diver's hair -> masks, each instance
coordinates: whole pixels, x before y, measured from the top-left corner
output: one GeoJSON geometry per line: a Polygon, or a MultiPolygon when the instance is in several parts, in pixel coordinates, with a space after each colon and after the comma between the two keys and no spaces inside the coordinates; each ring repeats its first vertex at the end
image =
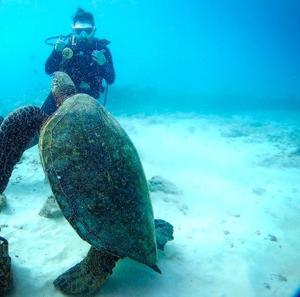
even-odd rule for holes
{"type": "Polygon", "coordinates": [[[94,17],[93,17],[92,13],[86,11],[81,8],[78,8],[74,16],[73,17],[73,24],[74,24],[78,21],[87,21],[93,25],[93,26],[95,25],[94,21],[94,17]]]}

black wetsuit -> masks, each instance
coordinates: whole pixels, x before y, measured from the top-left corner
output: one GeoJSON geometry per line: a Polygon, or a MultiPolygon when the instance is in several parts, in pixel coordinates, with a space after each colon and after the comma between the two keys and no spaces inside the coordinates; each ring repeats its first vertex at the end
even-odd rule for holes
{"type": "MultiPolygon", "coordinates": [[[[70,37],[65,47],[71,48],[73,52],[73,55],[71,59],[63,59],[62,52],[58,52],[53,50],[46,62],[45,67],[46,74],[51,74],[56,71],[64,71],[71,77],[79,93],[85,93],[90,95],[96,99],[98,99],[102,90],[102,80],[104,79],[108,84],[112,84],[115,79],[115,73],[111,54],[107,46],[110,42],[106,40],[94,38],[92,41],[88,42],[73,44],[72,41],[72,37],[70,37]],[[106,63],[100,67],[92,58],[92,52],[95,50],[104,50],[104,54],[106,59],[106,63]],[[81,87],[83,83],[89,86],[89,88],[83,88],[81,87]]],[[[42,106],[43,111],[50,115],[56,110],[56,105],[51,92],[42,106]]]]}

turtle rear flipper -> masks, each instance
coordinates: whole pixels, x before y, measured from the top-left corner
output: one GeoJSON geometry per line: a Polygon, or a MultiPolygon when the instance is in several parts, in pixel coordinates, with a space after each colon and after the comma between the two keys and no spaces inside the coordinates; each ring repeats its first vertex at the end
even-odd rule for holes
{"type": "Polygon", "coordinates": [[[4,191],[7,185],[12,172],[15,165],[20,159],[29,142],[39,130],[43,122],[47,119],[47,115],[37,107],[33,106],[20,108],[10,114],[5,118],[0,127],[0,194],[4,191]]]}
{"type": "MultiPolygon", "coordinates": [[[[90,296],[97,292],[112,273],[112,271],[120,257],[104,251],[99,251],[92,247],[91,247],[86,257],[82,261],[71,268],[57,278],[54,282],[55,287],[64,293],[70,295],[90,296]]],[[[154,219],[156,235],[157,247],[163,251],[165,245],[168,241],[173,240],[173,226],[166,221],[159,219],[154,219]]]]}
{"type": "Polygon", "coordinates": [[[54,281],[54,286],[61,291],[66,294],[71,295],[90,296],[96,293],[111,274],[114,267],[116,263],[120,258],[104,251],[99,251],[92,247],[91,247],[86,257],[82,261],[71,268],[64,273],[60,276],[54,281]]]}

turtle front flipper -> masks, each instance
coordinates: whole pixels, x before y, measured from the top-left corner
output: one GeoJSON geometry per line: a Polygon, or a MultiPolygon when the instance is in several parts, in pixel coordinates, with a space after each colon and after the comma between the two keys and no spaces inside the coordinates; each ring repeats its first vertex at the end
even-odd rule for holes
{"type": "Polygon", "coordinates": [[[10,114],[5,118],[0,127],[0,194],[4,191],[7,185],[12,172],[15,165],[20,159],[29,142],[39,130],[43,122],[47,119],[47,115],[37,107],[33,106],[20,108],[10,114]]]}
{"type": "Polygon", "coordinates": [[[97,292],[112,272],[112,270],[115,266],[116,262],[121,258],[106,252],[96,250],[95,248],[91,247],[85,259],[68,270],[57,278],[54,282],[54,286],[61,291],[66,294],[71,295],[90,296],[97,292]]]}
{"type": "MultiPolygon", "coordinates": [[[[85,259],[68,270],[56,279],[54,282],[55,287],[64,293],[70,295],[90,296],[96,293],[112,273],[112,271],[120,257],[115,256],[110,253],[99,251],[92,247],[89,251],[85,259]]],[[[168,241],[173,240],[173,226],[169,223],[160,219],[154,219],[155,226],[157,247],[163,251],[165,245],[168,241]]]]}

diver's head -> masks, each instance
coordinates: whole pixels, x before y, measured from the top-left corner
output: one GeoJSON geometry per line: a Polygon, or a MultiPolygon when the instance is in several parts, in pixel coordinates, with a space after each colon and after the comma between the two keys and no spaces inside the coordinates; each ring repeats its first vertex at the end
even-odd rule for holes
{"type": "Polygon", "coordinates": [[[73,24],[72,26],[73,32],[78,42],[85,41],[89,41],[94,37],[96,29],[93,16],[91,13],[87,12],[80,8],[79,7],[76,13],[73,18],[73,24]]]}

